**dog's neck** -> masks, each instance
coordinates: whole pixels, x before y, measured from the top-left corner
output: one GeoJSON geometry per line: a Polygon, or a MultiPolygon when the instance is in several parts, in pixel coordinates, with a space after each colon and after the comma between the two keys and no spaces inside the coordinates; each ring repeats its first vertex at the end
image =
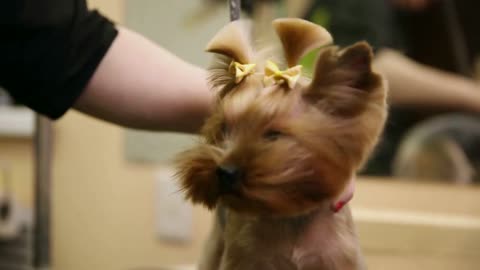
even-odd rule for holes
{"type": "Polygon", "coordinates": [[[358,256],[357,243],[353,243],[354,239],[353,223],[351,219],[350,208],[347,206],[336,212],[326,211],[319,211],[311,213],[308,217],[304,218],[307,221],[296,227],[297,231],[295,245],[293,248],[292,259],[297,264],[299,269],[309,269],[308,265],[315,265],[319,264],[332,267],[324,269],[356,269],[351,266],[345,265],[349,262],[358,260],[350,260],[354,257],[358,256]]]}
{"type": "Polygon", "coordinates": [[[355,179],[352,177],[341,193],[330,201],[326,201],[313,210],[301,215],[285,217],[274,217],[266,215],[250,215],[235,212],[220,204],[217,209],[217,221],[224,232],[224,244],[226,249],[239,250],[249,258],[255,258],[262,253],[262,259],[275,263],[279,262],[284,266],[273,269],[289,269],[356,270],[364,269],[359,251],[348,203],[353,196],[355,179]],[[248,247],[243,245],[248,242],[248,247]],[[286,264],[291,266],[285,268],[286,264]]]}
{"type": "Polygon", "coordinates": [[[283,218],[246,216],[227,210],[227,215],[225,227],[226,232],[225,245],[234,249],[243,248],[238,243],[249,243],[249,250],[244,252],[251,253],[251,257],[255,257],[257,253],[272,258],[272,261],[277,261],[280,256],[296,267],[290,269],[327,269],[331,270],[360,269],[363,268],[347,264],[353,262],[357,262],[360,255],[354,235],[353,224],[348,206],[335,214],[326,207],[301,216],[283,218]]]}

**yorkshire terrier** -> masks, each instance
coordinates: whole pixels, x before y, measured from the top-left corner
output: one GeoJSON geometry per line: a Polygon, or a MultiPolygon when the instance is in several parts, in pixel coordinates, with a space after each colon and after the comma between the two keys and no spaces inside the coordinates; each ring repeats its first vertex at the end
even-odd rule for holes
{"type": "Polygon", "coordinates": [[[372,69],[372,50],[366,42],[360,42],[344,49],[333,46],[331,35],[321,26],[299,19],[277,19],[272,23],[283,49],[280,60],[255,47],[249,25],[243,21],[232,22],[223,28],[208,44],[207,51],[217,54],[217,62],[211,69],[210,81],[218,96],[213,113],[203,126],[201,143],[180,155],[177,162],[178,176],[187,198],[216,211],[214,227],[199,267],[200,270],[357,270],[365,268],[349,208],[344,206],[353,195],[353,179],[372,151],[383,128],[386,117],[386,85],[383,77],[372,69]],[[319,47],[320,51],[311,80],[302,75],[301,57],[319,47]]]}

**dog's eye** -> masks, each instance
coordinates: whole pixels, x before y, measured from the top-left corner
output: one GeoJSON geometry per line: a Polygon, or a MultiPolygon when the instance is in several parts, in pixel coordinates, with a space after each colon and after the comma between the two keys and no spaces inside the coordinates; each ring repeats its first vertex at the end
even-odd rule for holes
{"type": "Polygon", "coordinates": [[[264,138],[270,141],[274,141],[281,137],[285,135],[285,134],[280,131],[276,130],[267,130],[263,135],[264,138]]]}

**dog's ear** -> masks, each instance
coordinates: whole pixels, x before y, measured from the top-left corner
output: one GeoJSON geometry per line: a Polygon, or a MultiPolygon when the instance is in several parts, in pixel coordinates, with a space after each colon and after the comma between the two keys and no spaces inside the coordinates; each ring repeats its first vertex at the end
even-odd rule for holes
{"type": "Polygon", "coordinates": [[[332,37],[328,31],[322,27],[308,21],[296,18],[283,18],[281,19],[277,19],[273,21],[273,26],[282,43],[286,60],[289,67],[297,65],[300,60],[304,55],[313,50],[332,43],[332,37]]]}
{"type": "Polygon", "coordinates": [[[344,115],[350,115],[362,109],[367,103],[371,91],[381,86],[382,82],[381,76],[372,71],[372,61],[373,55],[371,47],[365,42],[360,42],[340,51],[337,47],[328,47],[322,51],[317,61],[312,81],[310,85],[306,87],[304,96],[311,102],[319,106],[324,110],[334,113],[344,115]]]}
{"type": "Polygon", "coordinates": [[[209,43],[206,48],[207,52],[217,53],[212,64],[209,69],[210,72],[209,81],[213,89],[219,90],[216,96],[222,98],[233,89],[237,87],[241,82],[247,81],[249,76],[255,73],[255,63],[253,63],[254,55],[254,51],[251,39],[251,22],[247,20],[240,20],[229,23],[220,30],[209,43]]]}
{"type": "Polygon", "coordinates": [[[250,36],[250,21],[235,21],[228,24],[221,29],[208,44],[205,51],[223,55],[236,61],[243,64],[246,64],[251,62],[253,58],[253,50],[251,45],[250,36]]]}

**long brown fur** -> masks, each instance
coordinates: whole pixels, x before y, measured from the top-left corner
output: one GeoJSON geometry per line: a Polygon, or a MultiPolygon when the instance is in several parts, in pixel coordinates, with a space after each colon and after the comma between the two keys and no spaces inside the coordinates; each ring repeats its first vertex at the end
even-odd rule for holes
{"type": "MultiPolygon", "coordinates": [[[[302,77],[292,90],[283,83],[265,87],[262,81],[263,74],[261,68],[236,85],[227,65],[234,60],[246,64],[254,61],[260,68],[267,59],[260,59],[251,43],[244,42],[252,39],[248,35],[246,24],[236,22],[225,27],[208,46],[208,50],[220,54],[221,64],[214,67],[211,79],[218,98],[213,114],[203,126],[201,143],[177,157],[178,176],[187,198],[211,209],[219,209],[206,253],[200,264],[200,270],[290,269],[307,270],[357,270],[365,267],[360,253],[350,211],[347,207],[335,214],[328,206],[345,189],[348,182],[362,166],[373,149],[382,130],[386,116],[386,88],[382,77],[371,69],[372,50],[366,42],[360,42],[344,49],[328,46],[321,51],[312,80],[302,77]],[[216,170],[226,166],[233,166],[242,172],[241,180],[233,193],[223,193],[216,170]],[[222,214],[227,221],[221,225],[222,214]]],[[[289,66],[296,64],[299,58],[309,50],[329,44],[329,36],[323,28],[297,19],[282,19],[273,23],[286,51],[284,55],[289,66]]]]}

